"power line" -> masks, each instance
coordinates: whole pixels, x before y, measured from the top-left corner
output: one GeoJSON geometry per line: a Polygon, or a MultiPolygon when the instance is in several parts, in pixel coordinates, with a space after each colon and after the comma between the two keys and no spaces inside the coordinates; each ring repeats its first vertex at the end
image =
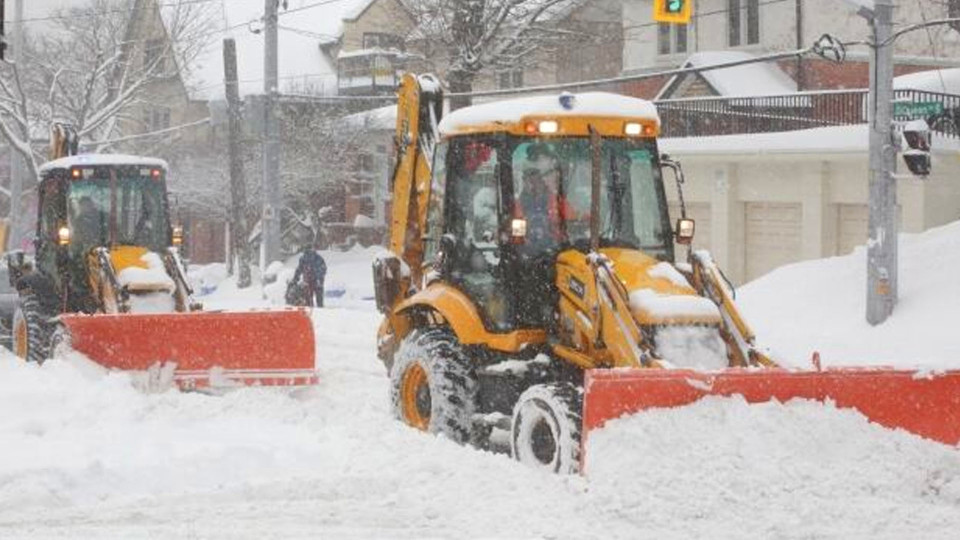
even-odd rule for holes
{"type": "Polygon", "coordinates": [[[215,2],[221,0],[181,0],[183,1],[173,3],[159,4],[139,8],[135,7],[118,9],[101,10],[97,11],[80,9],[69,15],[54,15],[42,17],[26,18],[20,21],[21,24],[25,23],[40,22],[56,20],[71,20],[80,17],[94,17],[111,14],[120,13],[132,13],[150,9],[168,7],[180,7],[186,5],[199,4],[215,2]]]}
{"type": "Polygon", "coordinates": [[[111,139],[97,141],[93,141],[82,143],[84,146],[105,144],[121,142],[159,135],[209,123],[211,119],[208,117],[203,119],[189,123],[173,126],[155,131],[137,134],[111,139]]]}
{"type": "MultiPolygon", "coordinates": [[[[745,11],[748,7],[744,4],[743,6],[736,9],[737,10],[725,9],[721,9],[693,14],[692,18],[696,20],[697,19],[714,15],[728,13],[732,11],[745,11]]],[[[663,24],[655,21],[642,23],[639,24],[623,26],[624,31],[635,29],[646,28],[663,24]]],[[[758,7],[776,4],[796,0],[768,0],[758,2],[758,7]]]]}
{"type": "MultiPolygon", "coordinates": [[[[925,29],[931,49],[931,53],[936,61],[940,58],[937,52],[937,48],[934,42],[930,26],[925,26],[925,29]]],[[[920,0],[917,0],[917,5],[921,18],[922,22],[926,25],[928,22],[924,8],[920,0]]],[[[938,69],[936,72],[941,84],[942,89],[944,93],[947,93],[946,85],[942,75],[942,71],[938,69]]]]}

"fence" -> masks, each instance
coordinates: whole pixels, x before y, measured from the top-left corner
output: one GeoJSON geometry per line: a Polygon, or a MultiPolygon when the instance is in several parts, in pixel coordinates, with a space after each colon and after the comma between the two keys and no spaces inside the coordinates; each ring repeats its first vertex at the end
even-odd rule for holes
{"type": "MultiPolygon", "coordinates": [[[[690,98],[661,100],[656,102],[661,119],[663,137],[693,137],[717,135],[778,132],[821,127],[862,124],[867,122],[867,89],[852,90],[831,90],[772,96],[690,98]]],[[[918,102],[942,102],[944,114],[926,119],[932,129],[948,137],[960,138],[960,95],[908,89],[894,90],[895,101],[918,102]]],[[[894,120],[910,120],[905,117],[895,116],[894,120]]]]}

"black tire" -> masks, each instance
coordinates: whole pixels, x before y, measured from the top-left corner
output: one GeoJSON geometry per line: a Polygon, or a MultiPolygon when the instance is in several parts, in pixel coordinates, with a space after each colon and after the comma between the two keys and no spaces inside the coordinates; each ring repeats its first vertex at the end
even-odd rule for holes
{"type": "Polygon", "coordinates": [[[473,416],[476,409],[478,385],[473,366],[452,332],[440,328],[414,331],[403,340],[396,353],[391,371],[391,402],[395,417],[405,423],[428,432],[441,434],[460,444],[475,443],[475,431],[473,427],[473,416]]]}
{"type": "Polygon", "coordinates": [[[21,294],[14,314],[12,343],[14,353],[27,361],[41,363],[48,358],[49,350],[49,342],[50,332],[38,300],[33,293],[21,294]]]}
{"type": "Polygon", "coordinates": [[[562,474],[574,474],[580,471],[582,415],[582,401],[580,388],[568,383],[536,384],[524,391],[514,407],[511,431],[511,455],[518,461],[530,466],[562,474]]]}

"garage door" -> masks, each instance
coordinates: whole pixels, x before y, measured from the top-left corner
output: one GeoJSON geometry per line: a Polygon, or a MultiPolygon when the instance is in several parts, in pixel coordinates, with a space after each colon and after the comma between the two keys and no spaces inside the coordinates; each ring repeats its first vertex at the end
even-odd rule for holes
{"type": "MultiPolygon", "coordinates": [[[[710,210],[710,203],[686,203],[686,212],[688,217],[695,220],[695,233],[693,245],[693,249],[703,249],[710,250],[711,229],[710,210]]],[[[678,203],[670,203],[669,208],[671,221],[671,225],[675,227],[676,220],[680,218],[680,208],[678,203]]],[[[686,251],[683,246],[675,245],[675,253],[679,256],[679,260],[683,260],[686,256],[686,251]]]]}
{"type": "MultiPolygon", "coordinates": [[[[865,245],[868,235],[869,205],[861,204],[838,204],[837,246],[836,255],[848,255],[855,247],[865,245]]],[[[902,207],[897,204],[897,215],[898,227],[902,230],[902,207]]]]}
{"type": "Polygon", "coordinates": [[[849,253],[856,247],[865,244],[867,236],[869,209],[867,205],[851,204],[840,204],[838,208],[837,245],[836,255],[845,255],[849,253]]]}
{"type": "Polygon", "coordinates": [[[746,237],[745,254],[745,266],[746,280],[750,281],[767,273],[775,268],[801,259],[801,233],[802,213],[800,204],[780,203],[746,203],[745,208],[745,233],[746,237]]]}

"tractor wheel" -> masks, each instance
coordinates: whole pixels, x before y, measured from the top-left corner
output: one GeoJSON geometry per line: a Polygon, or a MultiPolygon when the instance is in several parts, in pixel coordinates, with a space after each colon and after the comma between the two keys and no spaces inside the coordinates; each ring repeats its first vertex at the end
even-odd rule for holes
{"type": "Polygon", "coordinates": [[[476,406],[478,384],[473,366],[454,335],[446,329],[416,330],[405,338],[396,352],[391,372],[391,400],[395,417],[407,424],[420,430],[442,434],[448,438],[462,444],[475,442],[472,419],[476,406]]]}
{"type": "Polygon", "coordinates": [[[511,449],[514,459],[530,466],[562,474],[572,474],[580,471],[581,419],[581,398],[579,388],[569,383],[535,384],[523,392],[514,408],[511,432],[511,449]]]}
{"type": "Polygon", "coordinates": [[[49,349],[49,335],[39,303],[35,295],[27,293],[20,296],[13,318],[13,350],[16,355],[24,360],[41,363],[47,358],[49,349]]]}

